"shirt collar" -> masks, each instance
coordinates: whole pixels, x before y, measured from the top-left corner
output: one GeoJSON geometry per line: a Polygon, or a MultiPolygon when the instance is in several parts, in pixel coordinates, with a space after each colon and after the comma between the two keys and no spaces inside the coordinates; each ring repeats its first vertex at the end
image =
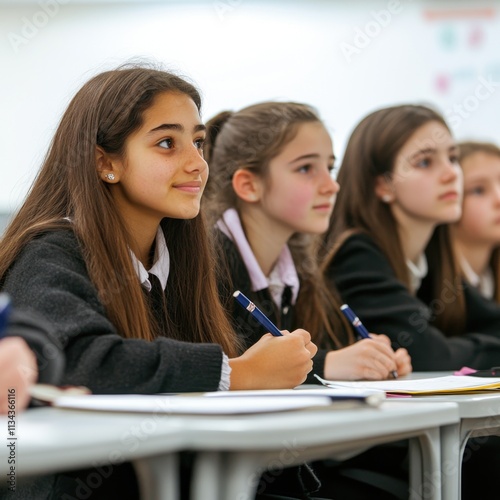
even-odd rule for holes
{"type": "Polygon", "coordinates": [[[483,297],[490,299],[492,299],[494,294],[494,282],[492,270],[488,267],[485,272],[479,275],[473,270],[469,263],[463,255],[460,255],[460,260],[461,268],[464,274],[467,281],[474,287],[478,290],[483,297]]]}
{"type": "Polygon", "coordinates": [[[407,258],[406,263],[407,267],[410,272],[410,282],[411,290],[414,294],[418,290],[421,284],[422,279],[427,275],[428,270],[428,266],[426,256],[422,253],[419,257],[416,264],[407,258]]]}
{"type": "Polygon", "coordinates": [[[236,245],[250,277],[252,291],[257,291],[269,288],[272,297],[275,303],[281,307],[281,298],[285,286],[289,286],[292,291],[292,296],[291,303],[294,304],[297,298],[299,287],[299,280],[294,262],[289,248],[286,244],[282,250],[275,265],[268,279],[264,274],[254,255],[243,230],[238,212],[233,207],[224,212],[221,218],[217,223],[217,227],[236,245]]]}
{"type": "MultiPolygon", "coordinates": [[[[154,263],[149,272],[158,278],[164,291],[168,280],[170,265],[170,258],[163,231],[159,225],[155,241],[154,263]]],[[[133,265],[141,284],[148,292],[151,291],[152,286],[149,280],[149,275],[143,264],[137,258],[134,253],[130,250],[133,265]]]]}

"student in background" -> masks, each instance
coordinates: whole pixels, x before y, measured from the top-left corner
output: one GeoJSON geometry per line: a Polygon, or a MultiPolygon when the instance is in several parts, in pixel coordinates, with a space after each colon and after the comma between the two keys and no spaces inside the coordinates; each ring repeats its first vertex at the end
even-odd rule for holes
{"type": "MultiPolygon", "coordinates": [[[[325,273],[345,301],[351,305],[368,329],[387,334],[395,347],[407,347],[415,371],[454,370],[462,367],[485,368],[498,365],[500,358],[500,314],[489,316],[489,325],[476,325],[478,330],[468,330],[466,314],[467,290],[462,285],[458,268],[453,256],[447,223],[457,222],[461,214],[462,190],[462,173],[458,160],[458,148],[445,121],[437,112],[425,106],[403,105],[378,110],[365,117],[356,127],[348,142],[338,178],[342,188],[338,196],[328,236],[330,250],[324,260],[325,273]],[[425,303],[416,296],[429,267],[430,282],[425,303]]],[[[468,486],[475,487],[473,465],[499,464],[487,457],[489,445],[481,443],[478,452],[472,445],[473,457],[464,470],[465,496],[469,494],[468,486]]],[[[493,442],[494,456],[498,456],[498,446],[493,442]]],[[[491,480],[485,479],[485,484],[491,486],[491,480]]],[[[478,493],[477,498],[487,497],[478,493]]]]}
{"type": "Polygon", "coordinates": [[[468,286],[475,288],[482,297],[500,302],[500,148],[492,143],[472,142],[464,142],[459,144],[459,160],[463,171],[464,181],[464,195],[461,219],[452,226],[452,238],[453,244],[463,276],[468,286]]]}
{"type": "Polygon", "coordinates": [[[340,312],[335,292],[325,286],[314,257],[312,236],[324,233],[327,228],[339,186],[332,176],[334,156],[331,138],[316,112],[305,104],[290,102],[262,102],[235,112],[223,112],[209,120],[205,153],[211,174],[204,202],[216,233],[221,260],[225,262],[227,274],[221,277],[221,295],[233,317],[233,324],[249,347],[265,333],[233,299],[232,292],[239,289],[280,327],[290,329],[300,325],[308,328],[317,344],[322,348],[314,359],[314,372],[329,379],[387,379],[391,370],[397,369],[402,376],[412,370],[405,348],[393,353],[386,336],[373,335],[375,342],[364,340],[355,343],[352,329],[340,312]]]}
{"type": "MultiPolygon", "coordinates": [[[[219,302],[213,271],[214,261],[199,208],[208,173],[202,150],[206,132],[199,115],[201,104],[199,93],[190,83],[170,73],[150,68],[129,66],[99,74],[84,85],[71,102],[61,120],[40,171],[22,207],[7,228],[0,246],[0,286],[11,295],[15,306],[28,307],[42,316],[63,346],[67,362],[63,380],[65,384],[86,386],[96,393],[145,393],[294,387],[304,381],[312,366],[311,358],[317,351],[307,331],[297,330],[278,338],[267,335],[244,354],[219,302]]],[[[137,498],[137,490],[130,484],[131,470],[115,465],[111,476],[89,498],[137,498]]],[[[77,483],[74,477],[54,484],[55,496],[74,493],[77,483]]]]}
{"type": "MultiPolygon", "coordinates": [[[[406,349],[392,350],[386,336],[380,335],[354,343],[352,328],[341,315],[335,292],[326,287],[316,261],[312,238],[326,231],[339,186],[332,178],[334,157],[331,138],[315,111],[305,104],[289,102],[263,102],[235,112],[222,112],[208,122],[207,139],[205,153],[211,172],[203,209],[207,208],[219,245],[218,253],[226,268],[226,274],[221,276],[220,287],[222,298],[233,318],[233,324],[248,346],[256,342],[265,331],[248,318],[248,313],[237,304],[232,296],[233,290],[241,290],[281,328],[307,327],[320,349],[314,360],[314,373],[332,379],[384,379],[396,368],[401,376],[411,371],[411,363],[406,349]]],[[[331,465],[322,462],[312,465],[323,485],[316,495],[332,498],[386,498],[380,490],[343,476],[342,464],[331,465]]],[[[287,492],[291,497],[299,488],[292,469],[270,484],[261,483],[259,489],[269,492],[287,492]]]]}

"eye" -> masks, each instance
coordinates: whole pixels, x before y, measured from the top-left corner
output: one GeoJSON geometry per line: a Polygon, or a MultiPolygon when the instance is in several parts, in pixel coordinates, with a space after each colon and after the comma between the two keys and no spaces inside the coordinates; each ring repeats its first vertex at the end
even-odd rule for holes
{"type": "Polygon", "coordinates": [[[421,168],[425,168],[429,167],[431,163],[431,159],[429,158],[422,158],[416,162],[416,167],[421,168]]]}
{"type": "Polygon", "coordinates": [[[198,149],[203,150],[203,147],[205,142],[205,138],[198,138],[200,139],[196,139],[194,142],[195,145],[198,149]]]}
{"type": "Polygon", "coordinates": [[[481,195],[485,194],[485,188],[482,186],[477,186],[467,190],[467,194],[476,195],[481,195]]]}
{"type": "Polygon", "coordinates": [[[165,149],[171,149],[173,146],[173,140],[170,138],[166,138],[159,142],[158,145],[159,146],[165,149]]]}
{"type": "Polygon", "coordinates": [[[449,159],[451,163],[455,164],[459,164],[459,160],[457,155],[450,155],[449,159]]]}
{"type": "Polygon", "coordinates": [[[308,164],[306,165],[304,165],[298,168],[297,169],[296,171],[300,173],[307,173],[311,171],[312,167],[312,165],[308,164]]]}

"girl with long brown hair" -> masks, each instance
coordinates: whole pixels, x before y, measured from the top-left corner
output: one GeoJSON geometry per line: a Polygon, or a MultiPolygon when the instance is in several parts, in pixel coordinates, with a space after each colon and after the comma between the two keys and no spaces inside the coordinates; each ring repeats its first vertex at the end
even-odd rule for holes
{"type": "Polygon", "coordinates": [[[207,123],[208,130],[205,154],[212,174],[204,201],[220,246],[220,254],[229,275],[221,289],[222,297],[231,311],[234,325],[247,345],[255,343],[264,332],[249,321],[248,313],[232,301],[232,290],[240,289],[281,327],[290,328],[300,325],[307,328],[316,343],[322,347],[314,359],[314,372],[329,379],[385,379],[396,367],[402,375],[412,370],[405,348],[395,354],[384,336],[372,336],[377,342],[365,341],[355,342],[351,327],[342,316],[336,294],[327,288],[314,258],[312,237],[326,232],[339,186],[332,177],[334,158],[331,137],[316,112],[308,105],[292,102],[262,102],[235,112],[222,112],[207,123]]]}
{"type": "MultiPolygon", "coordinates": [[[[213,271],[214,260],[199,207],[209,170],[203,156],[205,128],[200,119],[201,96],[192,84],[171,73],[147,67],[128,66],[99,74],[87,82],[72,100],[62,118],[39,173],[25,201],[7,229],[0,245],[0,287],[11,295],[14,305],[36,311],[48,322],[64,348],[67,360],[63,383],[88,386],[95,393],[146,393],[294,387],[304,381],[312,366],[311,357],[317,352],[308,332],[301,329],[278,338],[268,335],[244,353],[220,303],[213,271]]],[[[114,497],[129,498],[127,489],[114,497]]]]}
{"type": "MultiPolygon", "coordinates": [[[[474,300],[470,287],[464,287],[451,244],[449,223],[455,223],[460,217],[463,187],[462,171],[458,159],[458,148],[445,121],[440,114],[428,107],[417,105],[401,105],[378,110],[365,117],[355,128],[347,144],[338,178],[342,188],[338,196],[328,235],[329,249],[323,263],[324,271],[344,300],[351,305],[369,329],[385,333],[391,340],[394,347],[407,347],[415,371],[457,370],[465,366],[481,369],[498,365],[500,358],[500,308],[491,311],[479,322],[468,314],[468,305],[474,300]]],[[[469,445],[464,468],[462,498],[484,498],[491,491],[497,489],[498,441],[495,436],[469,445]]],[[[383,473],[396,474],[406,472],[399,469],[403,458],[396,458],[395,450],[391,448],[385,460],[377,462],[383,473]]],[[[369,467],[375,462],[368,460],[369,467]]]]}
{"type": "Polygon", "coordinates": [[[472,141],[459,143],[459,160],[462,167],[464,178],[464,196],[461,219],[451,227],[453,246],[458,258],[461,271],[467,284],[475,288],[484,299],[500,303],[500,148],[492,143],[472,141]]]}
{"type": "MultiPolygon", "coordinates": [[[[329,254],[325,257],[323,266],[327,276],[336,287],[344,300],[351,305],[368,328],[388,334],[394,346],[405,346],[411,355],[414,371],[459,369],[465,365],[477,368],[488,368],[500,360],[500,338],[468,328],[466,310],[468,292],[461,283],[459,270],[452,251],[448,224],[457,221],[461,215],[462,173],[458,160],[458,148],[443,118],[435,111],[425,106],[401,105],[375,111],[362,120],[353,132],[347,144],[338,179],[342,187],[338,197],[328,236],[329,254]],[[426,298],[426,304],[419,300],[417,292],[426,298]]],[[[500,314],[490,318],[489,330],[500,328],[500,314]]]]}

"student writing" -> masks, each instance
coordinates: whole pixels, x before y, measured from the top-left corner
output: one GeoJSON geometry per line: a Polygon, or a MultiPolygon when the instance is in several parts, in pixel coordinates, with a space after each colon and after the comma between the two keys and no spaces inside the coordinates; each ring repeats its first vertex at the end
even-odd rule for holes
{"type": "Polygon", "coordinates": [[[323,348],[314,358],[316,373],[334,379],[386,378],[396,366],[402,375],[412,370],[406,349],[393,353],[385,336],[372,336],[377,342],[355,342],[351,327],[343,318],[334,292],[326,288],[314,258],[311,236],[326,232],[339,186],[332,176],[334,157],[331,138],[316,112],[305,104],[289,102],[263,102],[235,112],[223,112],[208,122],[208,136],[205,152],[211,171],[208,193],[205,200],[221,249],[219,253],[226,264],[228,275],[222,295],[233,314],[233,323],[247,344],[251,345],[259,339],[264,331],[248,318],[248,313],[235,304],[232,297],[233,290],[241,290],[279,326],[290,329],[300,325],[308,328],[316,342],[323,348]]]}
{"type": "MultiPolygon", "coordinates": [[[[362,120],[350,137],[339,173],[339,181],[343,187],[339,194],[329,233],[330,251],[324,262],[325,272],[345,300],[357,313],[369,329],[386,333],[395,345],[405,346],[411,355],[413,368],[418,371],[458,369],[465,365],[477,368],[493,367],[500,358],[500,339],[490,334],[464,331],[464,292],[451,248],[448,223],[457,221],[461,215],[462,173],[458,160],[458,149],[443,118],[436,112],[424,106],[402,105],[375,111],[362,120]],[[416,295],[429,266],[434,270],[429,275],[436,289],[424,304],[416,295]]],[[[498,314],[489,325],[500,326],[498,314]]]]}
{"type": "MultiPolygon", "coordinates": [[[[491,311],[487,323],[472,325],[478,329],[468,330],[466,303],[470,301],[469,289],[463,287],[461,274],[452,250],[448,225],[460,219],[463,187],[462,171],[458,161],[458,148],[445,121],[440,114],[428,107],[416,105],[401,105],[378,110],[365,117],[355,128],[348,142],[338,177],[342,187],[338,196],[329,234],[330,250],[324,261],[325,272],[345,300],[359,315],[369,329],[386,333],[395,346],[405,346],[411,356],[414,369],[418,371],[458,369],[465,365],[476,368],[486,368],[497,365],[500,359],[500,318],[498,311],[491,311]]],[[[495,473],[488,474],[498,465],[498,444],[491,439],[469,443],[464,470],[463,498],[482,498],[487,496],[486,491],[498,488],[495,473]],[[484,480],[477,480],[479,472],[484,480]]],[[[399,475],[401,459],[395,459],[394,450],[389,450],[386,461],[377,463],[385,474],[399,475]]]]}
{"type": "MultiPolygon", "coordinates": [[[[317,352],[308,332],[300,329],[278,338],[267,335],[243,354],[219,301],[213,273],[214,260],[198,208],[209,172],[202,153],[206,130],[200,118],[201,97],[193,85],[171,73],[147,67],[127,66],[97,75],[82,86],[65,111],[39,173],[27,197],[7,229],[0,246],[0,285],[11,295],[14,305],[31,308],[43,317],[62,344],[67,362],[62,383],[87,386],[95,393],[149,393],[253,388],[292,387],[302,382],[312,367],[311,357],[317,352]]],[[[112,476],[110,490],[93,491],[92,498],[135,498],[136,494],[129,481],[112,476]]]]}

